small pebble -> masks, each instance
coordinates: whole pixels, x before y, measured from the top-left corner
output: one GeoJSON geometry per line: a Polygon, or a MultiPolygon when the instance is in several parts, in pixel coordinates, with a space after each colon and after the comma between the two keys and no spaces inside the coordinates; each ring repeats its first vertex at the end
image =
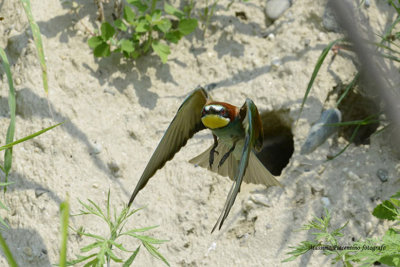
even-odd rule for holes
{"type": "Polygon", "coordinates": [[[383,169],[378,169],[377,173],[376,173],[378,178],[383,182],[386,182],[388,179],[389,174],[387,170],[383,169]]]}
{"type": "Polygon", "coordinates": [[[205,255],[205,256],[209,256],[207,255],[212,251],[216,249],[217,245],[217,244],[215,241],[213,242],[212,243],[208,249],[205,255]]]}
{"type": "Polygon", "coordinates": [[[329,207],[331,203],[329,199],[330,198],[324,197],[323,198],[322,196],[321,201],[324,206],[325,207],[329,207]]]}
{"type": "Polygon", "coordinates": [[[110,162],[107,164],[109,169],[110,169],[110,170],[114,175],[118,173],[120,169],[119,165],[115,162],[113,161],[111,162],[110,162]]]}
{"type": "Polygon", "coordinates": [[[351,171],[348,171],[347,174],[348,178],[354,181],[358,181],[360,179],[358,175],[351,171]]]}
{"type": "Polygon", "coordinates": [[[267,40],[271,41],[275,40],[275,35],[273,33],[269,33],[267,37],[267,40]]]}
{"type": "Polygon", "coordinates": [[[33,253],[32,254],[32,249],[29,247],[24,247],[23,250],[24,254],[28,255],[27,256],[31,257],[33,253]]]}
{"type": "Polygon", "coordinates": [[[99,184],[95,183],[91,186],[96,189],[99,188],[99,184]]]}
{"type": "Polygon", "coordinates": [[[248,200],[242,202],[242,208],[243,210],[248,212],[249,211],[255,208],[256,208],[256,204],[249,198],[248,200]]]}
{"type": "Polygon", "coordinates": [[[325,10],[322,19],[322,23],[324,28],[328,31],[336,32],[340,32],[342,31],[337,21],[333,10],[327,5],[325,8],[325,10]]]}
{"type": "Polygon", "coordinates": [[[270,20],[274,21],[280,17],[290,6],[291,4],[289,0],[271,0],[266,3],[265,12],[267,16],[270,20]]]}
{"type": "Polygon", "coordinates": [[[98,154],[102,152],[102,145],[98,143],[93,143],[92,146],[92,153],[90,154],[98,154]]]}
{"type": "Polygon", "coordinates": [[[106,93],[110,94],[114,96],[115,94],[115,93],[112,89],[106,88],[105,90],[104,88],[104,93],[106,93]]]}
{"type": "Polygon", "coordinates": [[[281,60],[277,58],[278,59],[273,59],[271,63],[271,65],[274,69],[278,69],[282,64],[282,61],[281,60]]]}
{"type": "Polygon", "coordinates": [[[317,171],[318,174],[320,175],[325,171],[326,167],[322,165],[321,165],[317,171]]]}
{"type": "Polygon", "coordinates": [[[341,121],[341,112],[337,109],[328,109],[323,111],[319,119],[311,128],[309,132],[306,140],[302,146],[299,154],[308,154],[312,152],[319,146],[323,144],[331,135],[337,131],[338,127],[326,125],[327,124],[337,123],[341,121]]]}
{"type": "Polygon", "coordinates": [[[365,231],[367,235],[371,232],[372,228],[373,227],[371,222],[367,222],[365,225],[365,231]]]}
{"type": "Polygon", "coordinates": [[[250,196],[250,200],[251,200],[256,204],[262,205],[263,206],[270,207],[271,205],[264,196],[260,195],[252,195],[250,196]]]}
{"type": "Polygon", "coordinates": [[[22,81],[21,80],[18,76],[16,79],[15,77],[15,83],[16,85],[20,85],[22,81]]]}

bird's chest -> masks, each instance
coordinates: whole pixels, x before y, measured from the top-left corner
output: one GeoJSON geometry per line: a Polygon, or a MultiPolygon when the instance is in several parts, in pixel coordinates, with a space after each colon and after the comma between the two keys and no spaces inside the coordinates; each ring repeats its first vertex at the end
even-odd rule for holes
{"type": "Polygon", "coordinates": [[[236,143],[236,145],[235,149],[233,153],[235,157],[235,158],[240,159],[243,147],[244,139],[245,135],[244,130],[242,124],[240,120],[236,120],[225,127],[217,129],[213,129],[212,132],[218,137],[218,141],[221,142],[230,148],[236,143]]]}

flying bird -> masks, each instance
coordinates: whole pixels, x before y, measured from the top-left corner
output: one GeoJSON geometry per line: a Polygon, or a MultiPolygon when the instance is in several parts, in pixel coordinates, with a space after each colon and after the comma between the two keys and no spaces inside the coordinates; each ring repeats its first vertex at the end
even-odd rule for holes
{"type": "Polygon", "coordinates": [[[140,190],[144,188],[151,177],[170,160],[187,142],[195,133],[207,128],[211,130],[214,140],[212,146],[189,162],[211,170],[223,176],[228,176],[233,182],[221,214],[211,232],[215,230],[218,225],[220,229],[228,215],[240,189],[242,181],[255,184],[263,184],[268,186],[282,186],[258,159],[253,150],[261,150],[263,142],[263,132],[261,120],[256,105],[248,97],[241,108],[224,102],[213,101],[205,89],[198,87],[189,94],[184,100],[149,161],[127,205],[130,206],[140,190]]]}

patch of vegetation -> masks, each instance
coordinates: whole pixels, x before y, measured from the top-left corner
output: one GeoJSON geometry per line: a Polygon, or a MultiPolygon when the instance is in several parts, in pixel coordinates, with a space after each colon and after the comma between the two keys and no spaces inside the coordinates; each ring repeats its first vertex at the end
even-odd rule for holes
{"type": "Polygon", "coordinates": [[[129,266],[132,264],[140,249],[140,245],[134,250],[127,249],[122,243],[117,242],[117,239],[126,236],[138,239],[150,254],[158,259],[162,260],[166,265],[170,266],[168,262],[160,253],[154,245],[162,244],[168,240],[161,240],[150,236],[139,234],[141,233],[155,228],[158,226],[153,226],[128,230],[129,231],[123,231],[124,226],[129,218],[141,209],[130,211],[128,206],[124,208],[118,216],[114,210],[112,217],[112,212],[110,210],[110,190],[108,193],[106,208],[104,212],[96,203],[89,199],[87,204],[80,201],[82,206],[81,213],[74,216],[89,215],[98,217],[109,227],[109,237],[104,237],[97,234],[85,232],[83,227],[73,230],[80,236],[85,236],[94,239],[94,242],[80,249],[83,254],[95,250],[97,251],[86,256],[79,255],[77,259],[71,261],[67,261],[67,266],[71,266],[80,263],[86,262],[85,266],[103,266],[106,262],[109,267],[111,262],[122,263],[124,267],[129,266]],[[116,248],[123,252],[130,255],[127,259],[124,260],[115,255],[114,248],[116,248]]]}
{"type": "Polygon", "coordinates": [[[193,32],[197,27],[198,23],[196,19],[190,17],[190,10],[182,11],[165,2],[162,10],[156,8],[158,0],[145,1],[147,0],[127,0],[128,5],[124,6],[122,19],[117,19],[111,23],[107,22],[102,23],[99,34],[89,39],[88,43],[96,57],[107,57],[112,53],[121,53],[127,58],[135,59],[142,55],[146,54],[153,51],[158,55],[164,64],[167,60],[170,50],[168,43],[178,43],[181,38],[193,32]]]}
{"type": "MultiPolygon", "coordinates": [[[[311,231],[315,238],[310,241],[302,241],[299,245],[292,247],[292,251],[287,253],[290,257],[284,260],[283,262],[293,261],[298,257],[305,254],[311,250],[322,250],[324,255],[329,256],[333,256],[332,263],[342,262],[343,266],[352,266],[355,264],[360,264],[363,266],[370,266],[377,262],[391,266],[400,266],[400,228],[389,228],[383,236],[379,238],[368,238],[365,240],[357,241],[350,245],[343,246],[340,239],[343,235],[342,230],[346,227],[347,223],[336,229],[331,229],[330,221],[332,216],[326,208],[325,214],[322,218],[314,217],[315,218],[299,230],[311,231]]],[[[385,219],[400,222],[400,190],[388,200],[377,206],[374,210],[372,214],[379,219],[385,219]]]]}

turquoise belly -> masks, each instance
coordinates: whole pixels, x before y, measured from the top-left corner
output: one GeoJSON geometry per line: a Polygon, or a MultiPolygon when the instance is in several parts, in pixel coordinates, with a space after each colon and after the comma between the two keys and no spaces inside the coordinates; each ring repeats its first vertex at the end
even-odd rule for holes
{"type": "Polygon", "coordinates": [[[245,135],[243,127],[241,121],[237,119],[226,126],[222,128],[212,130],[213,134],[214,134],[219,138],[219,142],[223,143],[230,148],[232,147],[234,142],[236,141],[236,146],[234,151],[233,152],[234,157],[238,160],[240,160],[243,148],[243,144],[245,135]]]}

